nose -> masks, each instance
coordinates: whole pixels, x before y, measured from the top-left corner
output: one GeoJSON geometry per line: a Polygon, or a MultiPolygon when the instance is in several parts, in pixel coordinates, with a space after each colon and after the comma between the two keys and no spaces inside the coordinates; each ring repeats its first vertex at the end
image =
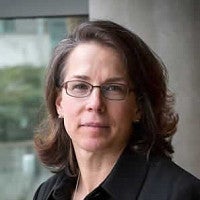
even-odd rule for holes
{"type": "Polygon", "coordinates": [[[89,112],[94,111],[100,113],[106,112],[105,111],[105,107],[106,109],[105,103],[103,97],[101,93],[101,91],[99,87],[94,87],[90,95],[88,96],[87,105],[86,107],[88,111],[91,111],[89,112]]]}

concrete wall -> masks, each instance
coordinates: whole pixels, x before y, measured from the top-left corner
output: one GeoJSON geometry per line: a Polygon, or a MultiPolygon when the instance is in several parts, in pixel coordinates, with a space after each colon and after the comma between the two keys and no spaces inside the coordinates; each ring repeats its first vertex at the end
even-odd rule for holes
{"type": "Polygon", "coordinates": [[[176,100],[177,98],[176,109],[180,116],[180,120],[177,134],[175,135],[173,143],[174,143],[175,150],[174,161],[190,172],[200,178],[200,95],[200,86],[199,88],[200,71],[199,67],[200,61],[199,57],[200,47],[199,42],[200,36],[199,13],[200,1],[196,0],[140,0],[89,0],[89,15],[90,19],[107,19],[112,20],[132,30],[142,37],[145,42],[162,58],[168,69],[169,73],[169,83],[170,89],[176,93],[176,100]]]}

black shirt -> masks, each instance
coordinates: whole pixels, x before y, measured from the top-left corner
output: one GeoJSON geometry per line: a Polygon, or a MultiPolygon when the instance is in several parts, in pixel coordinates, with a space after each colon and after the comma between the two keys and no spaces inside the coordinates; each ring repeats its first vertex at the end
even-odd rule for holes
{"type": "MultiPolygon", "coordinates": [[[[86,196],[84,200],[200,200],[200,181],[196,178],[172,162],[169,158],[163,157],[156,157],[154,156],[147,160],[146,156],[134,153],[127,148],[122,154],[111,172],[108,176],[99,186],[86,196]]],[[[52,177],[41,185],[38,189],[33,200],[70,200],[76,184],[76,177],[71,177],[66,169],[52,177]]]]}

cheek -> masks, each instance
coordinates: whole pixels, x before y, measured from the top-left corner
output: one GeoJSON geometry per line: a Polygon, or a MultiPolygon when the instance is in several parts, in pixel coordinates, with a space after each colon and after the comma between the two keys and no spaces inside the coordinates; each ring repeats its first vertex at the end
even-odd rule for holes
{"type": "Polygon", "coordinates": [[[77,114],[80,106],[79,105],[74,99],[74,98],[64,96],[66,97],[62,99],[61,105],[63,113],[63,115],[67,118],[69,118],[77,114]]]}
{"type": "Polygon", "coordinates": [[[115,120],[114,118],[116,125],[117,129],[120,129],[120,132],[124,132],[124,134],[128,134],[129,135],[132,130],[132,125],[134,120],[135,122],[136,116],[137,107],[134,101],[133,99],[132,101],[128,101],[123,104],[120,106],[116,106],[116,108],[119,108],[114,110],[115,116],[115,120]]]}
{"type": "Polygon", "coordinates": [[[69,133],[77,127],[79,118],[78,117],[79,110],[78,105],[74,106],[71,105],[75,105],[75,103],[69,100],[65,101],[62,102],[62,106],[64,121],[65,128],[68,133],[69,133]]]}
{"type": "Polygon", "coordinates": [[[131,102],[124,102],[124,104],[120,107],[122,108],[118,107],[120,109],[115,109],[116,114],[117,112],[116,116],[119,118],[121,118],[128,121],[133,121],[134,117],[135,117],[136,111],[137,110],[135,104],[131,102]]]}
{"type": "Polygon", "coordinates": [[[122,129],[122,127],[126,129],[130,129],[132,127],[133,117],[134,119],[134,114],[133,109],[132,109],[126,104],[119,106],[114,106],[112,110],[112,116],[115,126],[119,128],[121,127],[122,129]]]}

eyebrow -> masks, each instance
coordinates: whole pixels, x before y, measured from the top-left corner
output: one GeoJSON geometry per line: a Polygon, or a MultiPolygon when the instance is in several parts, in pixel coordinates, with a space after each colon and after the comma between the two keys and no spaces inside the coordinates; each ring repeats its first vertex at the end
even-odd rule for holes
{"type": "MultiPolygon", "coordinates": [[[[126,82],[128,81],[124,78],[126,77],[112,77],[107,79],[106,78],[105,82],[118,82],[121,81],[126,82]]],[[[87,81],[91,80],[90,79],[90,77],[85,75],[75,75],[71,78],[75,78],[87,81]]]]}
{"type": "Polygon", "coordinates": [[[75,75],[71,78],[73,78],[85,80],[90,80],[89,76],[83,75],[75,75]]]}

